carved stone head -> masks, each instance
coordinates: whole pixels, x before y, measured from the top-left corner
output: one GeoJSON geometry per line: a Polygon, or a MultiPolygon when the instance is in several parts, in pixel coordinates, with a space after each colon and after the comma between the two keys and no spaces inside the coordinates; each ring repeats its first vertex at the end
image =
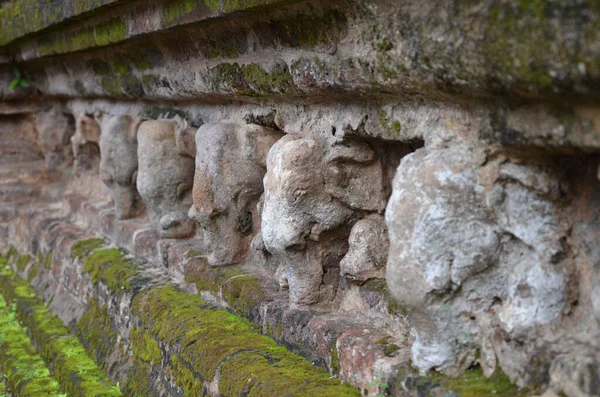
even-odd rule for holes
{"type": "Polygon", "coordinates": [[[138,166],[137,147],[137,132],[140,120],[127,115],[104,115],[99,117],[101,130],[100,145],[101,160],[100,165],[100,177],[109,190],[110,194],[114,201],[116,214],[119,219],[127,219],[135,216],[141,211],[141,200],[136,188],[136,183],[138,166]]]}
{"type": "Polygon", "coordinates": [[[280,140],[270,150],[267,163],[267,173],[264,179],[265,188],[261,230],[263,243],[266,250],[278,258],[284,268],[283,273],[289,283],[291,302],[308,304],[317,302],[322,294],[321,285],[329,270],[339,275],[339,261],[346,251],[351,222],[359,217],[360,211],[382,211],[384,204],[381,166],[374,158],[374,152],[367,143],[356,141],[348,141],[332,144],[312,138],[287,135],[280,140]]]}
{"type": "Polygon", "coordinates": [[[196,166],[193,190],[193,205],[190,209],[189,216],[197,221],[204,240],[207,258],[212,266],[239,263],[247,254],[252,236],[256,233],[260,223],[256,208],[259,199],[263,191],[262,180],[266,170],[265,160],[268,150],[281,135],[277,132],[257,125],[228,123],[202,125],[196,135],[196,166]]]}
{"type": "Polygon", "coordinates": [[[99,153],[100,127],[96,120],[84,114],[76,116],[76,129],[75,133],[71,138],[71,142],[74,159],[74,164],[73,169],[75,174],[79,174],[91,170],[97,169],[99,162],[100,155],[99,153]]]}
{"type": "Polygon", "coordinates": [[[195,130],[187,129],[185,123],[173,120],[150,120],[142,123],[138,130],[138,159],[139,167],[137,177],[137,188],[148,209],[153,222],[157,225],[161,237],[172,238],[179,238],[191,235],[194,230],[194,223],[188,218],[187,213],[192,201],[192,190],[194,174],[194,159],[187,151],[195,152],[194,148],[185,147],[185,135],[193,136],[195,130]]]}
{"type": "Polygon", "coordinates": [[[73,157],[70,141],[71,136],[75,133],[75,124],[73,116],[67,113],[58,107],[54,106],[48,110],[41,111],[36,114],[36,128],[38,132],[40,147],[44,155],[45,162],[48,169],[52,170],[71,165],[73,157]]]}

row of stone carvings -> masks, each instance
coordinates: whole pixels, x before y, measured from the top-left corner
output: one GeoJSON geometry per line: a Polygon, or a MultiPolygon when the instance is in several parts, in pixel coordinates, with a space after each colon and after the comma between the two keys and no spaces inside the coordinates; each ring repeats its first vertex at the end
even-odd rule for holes
{"type": "Polygon", "coordinates": [[[386,202],[384,167],[367,142],[352,139],[332,140],[293,136],[258,125],[229,122],[202,125],[199,129],[191,128],[181,119],[142,120],[129,116],[97,115],[95,120],[87,116],[78,116],[77,131],[72,140],[80,148],[87,142],[98,142],[100,153],[100,176],[114,200],[117,217],[121,219],[136,217],[145,209],[162,238],[185,238],[198,234],[210,265],[217,266],[241,263],[250,249],[265,252],[269,268],[275,270],[281,285],[289,288],[291,302],[309,304],[333,299],[338,265],[342,276],[363,280],[374,277],[383,278],[388,248],[387,234],[382,216],[386,202]]]}
{"type": "MultiPolygon", "coordinates": [[[[332,299],[338,274],[357,281],[386,276],[390,292],[409,311],[417,339],[412,348],[413,364],[422,369],[435,368],[454,375],[477,361],[489,375],[499,363],[511,377],[526,383],[531,381],[531,361],[546,342],[560,350],[556,337],[578,298],[583,311],[591,302],[595,316],[600,319],[598,279],[589,290],[577,286],[576,277],[585,269],[591,269],[598,242],[585,240],[597,219],[581,208],[594,201],[595,189],[588,193],[586,161],[575,166],[583,183],[570,182],[569,168],[550,157],[516,157],[476,140],[463,139],[430,144],[407,155],[410,150],[395,152],[392,168],[367,140],[349,137],[288,135],[257,125],[225,121],[190,129],[181,119],[140,120],[130,116],[97,115],[95,119],[79,115],[73,143],[76,169],[88,142],[99,142],[101,177],[113,197],[119,218],[135,217],[145,206],[162,237],[176,238],[199,234],[210,264],[216,266],[241,262],[251,250],[262,251],[283,285],[289,287],[291,302],[306,304],[332,299]],[[580,254],[584,245],[593,253],[580,254]],[[393,186],[388,182],[395,172],[393,186]]],[[[583,331],[574,327],[562,330],[568,334],[585,333],[584,339],[597,334],[599,326],[586,324],[583,331]]],[[[586,354],[598,355],[597,349],[586,354]]]]}

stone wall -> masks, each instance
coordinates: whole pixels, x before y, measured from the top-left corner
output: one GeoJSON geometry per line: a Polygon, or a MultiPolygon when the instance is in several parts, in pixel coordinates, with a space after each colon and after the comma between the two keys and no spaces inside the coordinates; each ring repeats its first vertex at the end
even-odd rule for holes
{"type": "MultiPolygon", "coordinates": [[[[199,317],[212,318],[207,303],[247,319],[254,328],[368,395],[555,395],[600,395],[600,253],[599,236],[600,68],[600,9],[595,1],[439,1],[337,0],[328,2],[261,0],[54,1],[25,2],[1,1],[0,58],[0,248],[34,256],[55,254],[47,270],[8,261],[78,336],[92,357],[132,395],[240,395],[239,387],[218,377],[239,375],[225,353],[213,366],[196,368],[194,355],[213,354],[201,349],[191,354],[182,343],[199,324],[165,320],[159,294],[197,303],[199,317]],[[78,327],[100,308],[104,306],[115,340],[94,341],[78,327]],[[114,267],[117,260],[88,264],[89,259],[110,249],[137,265],[114,267]],[[140,337],[145,345],[160,346],[160,360],[147,359],[153,351],[140,350],[140,337]],[[170,321],[181,325],[181,334],[169,340],[170,321]],[[76,255],[93,237],[103,243],[76,255]]],[[[248,338],[238,329],[225,341],[242,363],[248,338]]],[[[262,348],[271,343],[252,335],[251,341],[262,348]]],[[[268,393],[252,383],[253,394],[268,393]]]]}

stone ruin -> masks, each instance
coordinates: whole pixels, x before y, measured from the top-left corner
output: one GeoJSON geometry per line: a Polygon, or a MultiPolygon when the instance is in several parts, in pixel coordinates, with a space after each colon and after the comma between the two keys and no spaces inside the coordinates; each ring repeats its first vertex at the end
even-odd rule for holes
{"type": "MultiPolygon", "coordinates": [[[[0,1],[0,269],[0,317],[17,316],[27,337],[54,389],[82,396],[90,395],[58,351],[48,355],[48,341],[68,334],[97,378],[87,379],[107,396],[351,395],[430,396],[600,396],[600,38],[600,8],[592,1],[410,1],[348,0],[327,2],[270,0],[197,2],[179,0],[82,2],[67,0],[51,2],[0,1]],[[38,307],[64,334],[45,334],[29,307],[38,307]]],[[[27,395],[9,353],[0,353],[0,384],[16,397],[27,395]]],[[[0,321],[0,342],[8,327],[0,321]]]]}

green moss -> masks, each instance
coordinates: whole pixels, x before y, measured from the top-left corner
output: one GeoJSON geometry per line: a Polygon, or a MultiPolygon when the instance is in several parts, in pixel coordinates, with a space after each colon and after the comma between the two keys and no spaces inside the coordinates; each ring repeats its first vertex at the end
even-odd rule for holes
{"type": "Polygon", "coordinates": [[[194,397],[203,395],[203,385],[202,380],[183,364],[184,363],[174,355],[172,355],[170,361],[170,366],[173,380],[176,385],[182,389],[185,397],[194,397]]]}
{"type": "Polygon", "coordinates": [[[380,127],[383,129],[387,137],[399,137],[399,133],[401,132],[401,123],[397,120],[391,121],[389,116],[387,112],[383,109],[378,109],[377,115],[380,127]]]}
{"type": "Polygon", "coordinates": [[[394,344],[390,344],[388,345],[387,345],[385,350],[384,353],[387,356],[392,356],[395,352],[399,350],[400,348],[398,345],[394,344]]]}
{"type": "Polygon", "coordinates": [[[247,83],[256,91],[263,93],[283,93],[294,89],[293,79],[286,66],[282,64],[278,64],[269,72],[265,71],[262,67],[257,64],[251,63],[253,64],[242,65],[241,70],[247,83]]]}
{"type": "Polygon", "coordinates": [[[119,17],[110,20],[95,27],[95,35],[96,45],[101,46],[107,45],[112,43],[116,43],[122,41],[126,38],[127,31],[125,25],[119,17]]]}
{"type": "Polygon", "coordinates": [[[90,239],[77,241],[71,248],[71,259],[83,259],[87,257],[93,250],[101,248],[104,244],[104,238],[92,238],[90,239]]]}
{"type": "Polygon", "coordinates": [[[8,260],[9,264],[11,262],[13,258],[17,258],[19,255],[19,254],[15,247],[11,245],[8,250],[5,256],[7,262],[8,260]]]}
{"type": "Polygon", "coordinates": [[[107,357],[111,354],[114,349],[117,339],[118,334],[112,320],[108,314],[108,305],[102,305],[95,299],[88,299],[88,308],[78,322],[76,326],[77,333],[88,353],[97,362],[104,366],[107,357]]]}
{"type": "Polygon", "coordinates": [[[214,90],[232,91],[239,94],[250,96],[266,95],[278,93],[295,93],[298,91],[293,82],[293,80],[286,64],[280,63],[274,65],[270,71],[264,70],[260,65],[253,63],[240,66],[236,63],[231,64],[225,63],[221,63],[208,71],[206,78],[212,85],[214,90]]]}
{"type": "Polygon", "coordinates": [[[534,0],[532,1],[520,1],[516,4],[497,6],[490,9],[487,35],[487,57],[497,71],[502,74],[516,79],[521,83],[527,83],[542,88],[548,88],[552,86],[552,79],[549,74],[551,62],[556,54],[553,44],[554,28],[547,18],[549,8],[555,8],[545,0],[534,0]]]}
{"type": "Polygon", "coordinates": [[[455,378],[450,378],[437,374],[430,377],[430,381],[439,382],[445,390],[453,391],[462,397],[476,397],[487,396],[510,397],[514,397],[522,395],[517,386],[512,383],[506,374],[498,368],[490,378],[486,378],[480,368],[471,368],[461,375],[455,378]]]}
{"type": "Polygon", "coordinates": [[[87,1],[75,0],[53,1],[45,3],[40,7],[40,3],[27,0],[11,0],[13,1],[3,3],[0,7],[0,19],[5,22],[0,27],[0,45],[4,45],[15,39],[20,37],[60,23],[65,19],[93,10],[103,5],[112,3],[118,0],[99,0],[87,1]]]}
{"type": "Polygon", "coordinates": [[[113,71],[118,74],[123,74],[128,73],[132,70],[131,69],[126,59],[122,56],[118,55],[114,55],[113,67],[113,71]]]}
{"type": "Polygon", "coordinates": [[[44,262],[44,268],[46,269],[50,269],[52,264],[53,256],[53,251],[49,251],[46,255],[44,262]]]}
{"type": "Polygon", "coordinates": [[[118,293],[123,290],[129,289],[131,279],[137,272],[138,265],[124,258],[123,253],[117,249],[103,249],[95,251],[87,257],[84,263],[83,270],[90,275],[93,283],[96,284],[103,281],[111,291],[118,293]]]}
{"type": "Polygon", "coordinates": [[[223,363],[220,369],[219,390],[223,395],[239,395],[269,397],[274,397],[286,395],[295,396],[360,396],[359,391],[347,385],[342,386],[337,379],[331,377],[325,371],[316,371],[313,365],[301,358],[291,354],[282,347],[277,347],[240,352],[223,363]]]}
{"type": "Polygon", "coordinates": [[[229,13],[235,11],[246,9],[259,6],[263,6],[269,3],[269,1],[261,0],[224,0],[224,5],[223,10],[225,13],[229,13]]]}
{"type": "Polygon", "coordinates": [[[76,337],[72,336],[59,318],[53,315],[51,311],[37,297],[35,293],[27,283],[5,268],[0,275],[0,282],[2,294],[13,302],[17,310],[17,317],[26,325],[31,337],[47,365],[52,368],[54,376],[59,382],[63,390],[70,396],[79,396],[83,397],[96,396],[121,396],[119,389],[107,379],[104,373],[86,353],[84,348],[76,337]]]}
{"type": "Polygon", "coordinates": [[[101,83],[104,90],[107,94],[116,97],[122,96],[123,94],[119,81],[120,80],[116,77],[112,76],[113,77],[107,77],[103,78],[101,83]]]}
{"type": "Polygon", "coordinates": [[[140,360],[149,363],[153,363],[156,365],[160,364],[162,357],[162,352],[156,340],[146,330],[134,327],[130,334],[130,340],[132,347],[134,360],[140,360]]]}
{"type": "MultiPolygon", "coordinates": [[[[244,389],[249,390],[249,395],[359,395],[358,391],[348,387],[340,386],[338,380],[329,378],[329,374],[278,345],[271,339],[254,331],[251,324],[246,320],[226,311],[207,306],[200,297],[186,294],[172,286],[153,288],[135,297],[133,304],[133,312],[159,341],[166,344],[180,344],[181,348],[178,357],[183,367],[205,380],[212,380],[220,364],[221,374],[219,389],[223,395],[238,395],[244,389]]],[[[188,379],[182,383],[190,384],[188,379]]]]}
{"type": "Polygon", "coordinates": [[[385,280],[373,279],[366,282],[361,288],[364,291],[377,293],[383,296],[383,297],[387,302],[387,310],[390,315],[398,315],[405,316],[408,314],[408,310],[402,306],[391,297],[387,284],[385,280]]]}
{"type": "Polygon", "coordinates": [[[266,299],[263,291],[263,287],[259,279],[252,276],[246,275],[244,276],[234,277],[222,285],[222,294],[226,299],[229,306],[235,311],[246,316],[252,308],[256,308],[266,299]]]}
{"type": "Polygon", "coordinates": [[[195,6],[196,2],[195,0],[171,0],[163,5],[163,21],[164,25],[171,25],[178,20],[193,11],[195,6]]]}
{"type": "Polygon", "coordinates": [[[339,359],[339,355],[336,346],[335,342],[334,342],[331,347],[330,362],[330,369],[333,374],[339,374],[341,370],[341,365],[339,359]]]}
{"type": "Polygon", "coordinates": [[[39,273],[39,271],[44,261],[44,257],[41,253],[38,253],[38,257],[29,271],[27,276],[27,280],[30,281],[34,279],[39,273]]]}
{"type": "Polygon", "coordinates": [[[44,362],[29,339],[24,328],[19,323],[16,316],[16,305],[8,305],[0,294],[0,362],[2,370],[9,387],[13,394],[23,397],[47,395],[55,396],[59,394],[59,384],[51,375],[44,362]]]}
{"type": "Polygon", "coordinates": [[[21,255],[23,256],[19,256],[15,263],[16,268],[21,272],[23,272],[31,260],[31,256],[27,255],[21,255]]]}

